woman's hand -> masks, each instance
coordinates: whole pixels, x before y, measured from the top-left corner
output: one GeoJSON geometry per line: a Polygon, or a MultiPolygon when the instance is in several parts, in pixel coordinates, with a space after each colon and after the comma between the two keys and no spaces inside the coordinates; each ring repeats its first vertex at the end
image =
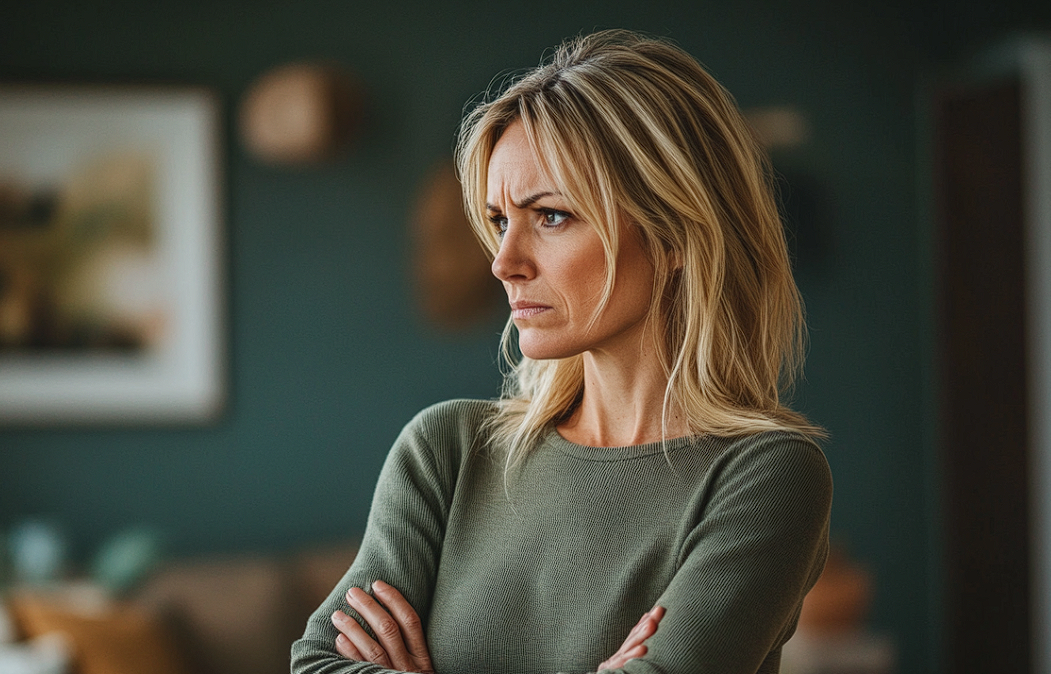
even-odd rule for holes
{"type": "Polygon", "coordinates": [[[372,584],[375,600],[360,588],[352,587],[345,596],[351,607],[361,615],[375,634],[377,639],[371,638],[358,622],[341,611],[336,611],[332,617],[333,624],[340,633],[335,642],[336,650],[345,657],[353,660],[369,662],[400,671],[434,674],[419,616],[397,589],[381,581],[372,584]]]}
{"type": "Polygon", "coordinates": [[[660,606],[656,606],[645,614],[634,627],[616,653],[598,666],[599,671],[621,668],[627,661],[644,656],[647,652],[647,646],[643,643],[656,632],[659,623],[666,610],[660,606]]]}

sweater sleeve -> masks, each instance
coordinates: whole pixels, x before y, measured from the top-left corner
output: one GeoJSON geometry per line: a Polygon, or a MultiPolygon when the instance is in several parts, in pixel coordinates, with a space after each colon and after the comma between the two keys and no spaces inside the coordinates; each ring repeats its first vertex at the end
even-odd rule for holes
{"type": "Polygon", "coordinates": [[[751,674],[778,670],[781,646],[794,631],[803,597],[820,575],[828,550],[828,531],[832,491],[829,467],[819,448],[804,440],[776,434],[774,438],[758,436],[741,448],[730,448],[718,462],[695,508],[697,515],[680,554],[678,571],[658,602],[667,611],[655,635],[647,643],[647,656],[627,662],[623,671],[632,673],[751,674]]]}
{"type": "MultiPolygon", "coordinates": [[[[681,534],[674,575],[657,602],[668,610],[656,634],[647,642],[649,654],[626,664],[622,672],[637,674],[716,673],[721,674],[777,672],[779,647],[792,634],[803,597],[820,573],[827,551],[831,483],[828,466],[817,446],[787,434],[762,434],[725,448],[704,475],[685,514],[680,511],[681,534]]],[[[399,588],[427,626],[431,612],[434,587],[452,497],[464,456],[476,436],[477,424],[463,423],[464,413],[438,413],[424,411],[400,435],[383,468],[359,555],[341,582],[309,620],[305,633],[292,647],[292,674],[376,674],[389,671],[372,664],[346,660],[334,650],[336,631],[329,618],[338,608],[353,616],[342,595],[353,585],[367,589],[378,578],[399,588]]],[[[596,624],[571,627],[601,631],[611,626],[596,624]]]]}
{"type": "Polygon", "coordinates": [[[346,602],[345,593],[353,586],[359,587],[370,593],[374,580],[383,580],[398,589],[427,624],[449,506],[458,470],[456,452],[440,458],[435,455],[434,444],[455,448],[464,431],[449,419],[448,408],[458,403],[446,403],[423,411],[405,427],[395,442],[381,471],[359,552],[349,569],[327,598],[308,620],[303,636],[291,646],[291,670],[292,674],[374,674],[390,671],[373,664],[348,660],[335,650],[335,640],[338,633],[329,618],[338,609],[357,619],[368,630],[366,623],[346,602]]]}

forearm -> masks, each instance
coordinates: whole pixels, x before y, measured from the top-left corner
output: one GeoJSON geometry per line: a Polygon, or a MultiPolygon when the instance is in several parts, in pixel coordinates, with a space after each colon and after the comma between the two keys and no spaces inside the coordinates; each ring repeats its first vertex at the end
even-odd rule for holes
{"type": "Polygon", "coordinates": [[[668,610],[659,630],[648,643],[648,656],[625,664],[624,672],[718,672],[722,674],[748,674],[777,671],[781,644],[792,634],[803,597],[819,575],[826,557],[831,487],[827,464],[817,450],[807,451],[787,445],[746,452],[728,463],[701,520],[687,540],[678,571],[658,602],[668,610]]]}
{"type": "Polygon", "coordinates": [[[437,458],[427,438],[443,437],[441,410],[430,408],[419,415],[403,429],[390,451],[377,484],[367,525],[357,556],[347,572],[309,619],[302,637],[292,646],[292,673],[371,673],[384,671],[371,663],[353,662],[342,656],[336,648],[337,631],[332,623],[332,615],[339,610],[367,628],[366,624],[347,602],[346,593],[352,587],[371,588],[375,581],[384,581],[399,588],[425,622],[429,612],[441,550],[442,534],[458,466],[458,454],[448,451],[437,458]]]}
{"type": "MultiPolygon", "coordinates": [[[[337,640],[340,636],[347,633],[347,625],[352,624],[363,635],[367,629],[369,639],[373,636],[368,620],[369,612],[361,608],[360,598],[364,597],[372,601],[361,589],[372,586],[363,580],[377,571],[374,566],[356,561],[322,604],[315,611],[308,620],[303,636],[292,645],[291,658],[292,674],[320,673],[361,674],[372,674],[389,671],[406,671],[412,668],[406,667],[402,670],[386,668],[366,661],[358,652],[349,653],[344,642],[342,650],[337,640]],[[351,588],[359,588],[354,590],[358,594],[348,597],[347,590],[351,588]],[[353,597],[358,597],[360,601],[353,601],[353,597]]],[[[416,619],[422,640],[422,624],[416,615],[416,619]]]]}
{"type": "Polygon", "coordinates": [[[391,671],[371,663],[350,660],[342,656],[335,650],[334,637],[331,644],[310,639],[304,637],[293,643],[291,653],[291,674],[384,674],[391,671]]]}

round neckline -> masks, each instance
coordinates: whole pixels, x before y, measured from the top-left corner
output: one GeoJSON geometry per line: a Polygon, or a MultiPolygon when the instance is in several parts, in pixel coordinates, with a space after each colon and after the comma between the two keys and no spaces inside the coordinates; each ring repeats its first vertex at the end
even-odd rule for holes
{"type": "Polygon", "coordinates": [[[592,461],[620,461],[647,457],[657,454],[671,453],[699,441],[699,436],[685,436],[659,441],[637,445],[610,447],[602,447],[578,444],[568,440],[561,435],[556,428],[550,428],[542,444],[550,446],[564,454],[577,458],[592,461]]]}

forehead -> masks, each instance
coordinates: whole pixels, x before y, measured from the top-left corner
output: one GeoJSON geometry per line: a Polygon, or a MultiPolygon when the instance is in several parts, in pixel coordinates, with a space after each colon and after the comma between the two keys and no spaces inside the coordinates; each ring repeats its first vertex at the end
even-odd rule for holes
{"type": "Polygon", "coordinates": [[[521,122],[517,120],[507,128],[497,142],[489,159],[487,181],[487,200],[494,205],[505,197],[517,202],[543,188],[543,191],[555,191],[554,182],[542,167],[521,122]]]}

